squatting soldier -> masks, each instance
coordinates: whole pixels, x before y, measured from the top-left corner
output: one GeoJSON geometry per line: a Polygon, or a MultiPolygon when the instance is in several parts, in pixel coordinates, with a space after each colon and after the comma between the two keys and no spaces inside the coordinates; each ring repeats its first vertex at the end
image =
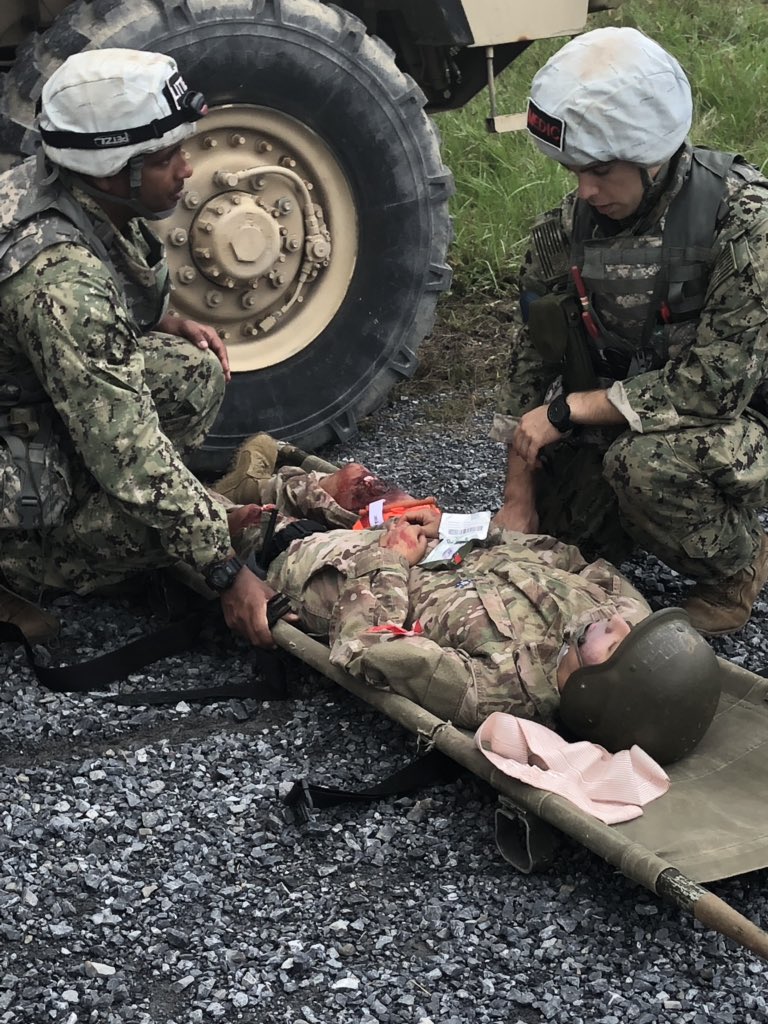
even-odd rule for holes
{"type": "Polygon", "coordinates": [[[692,113],[690,85],[678,62],[650,38],[631,28],[604,28],[567,42],[533,78],[527,126],[539,149],[574,173],[579,187],[535,223],[520,282],[523,324],[511,351],[510,383],[503,410],[495,418],[492,437],[508,444],[508,472],[497,525],[530,532],[542,530],[618,561],[638,544],[696,582],[685,604],[692,624],[704,634],[725,634],[743,626],[768,575],[768,542],[757,515],[768,494],[768,306],[768,181],[740,157],[692,146],[687,139],[692,113]]]}
{"type": "Polygon", "coordinates": [[[33,596],[49,588],[88,593],[145,569],[182,564],[220,593],[227,623],[255,643],[271,644],[265,609],[272,591],[234,557],[225,512],[184,465],[183,454],[201,442],[218,412],[229,371],[225,346],[213,328],[167,314],[168,270],[162,247],[146,223],[172,214],[191,170],[181,146],[206,110],[202,95],[189,91],[171,57],[141,51],[111,49],[75,54],[55,71],[43,88],[38,122],[43,151],[0,177],[0,501],[0,583],[0,619],[14,620],[34,639],[51,634],[57,623],[17,595],[33,596]]]}

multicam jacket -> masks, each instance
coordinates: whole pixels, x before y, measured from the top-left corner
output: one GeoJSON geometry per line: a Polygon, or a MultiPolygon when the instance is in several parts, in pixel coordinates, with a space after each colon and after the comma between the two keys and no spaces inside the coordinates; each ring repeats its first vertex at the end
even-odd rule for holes
{"type": "MultiPolygon", "coordinates": [[[[545,288],[571,287],[569,266],[579,266],[602,337],[592,345],[593,362],[610,399],[635,432],[645,433],[711,425],[740,416],[748,406],[767,412],[764,393],[768,376],[768,181],[747,164],[726,160],[724,155],[685,147],[653,209],[631,224],[613,222],[614,235],[598,223],[575,192],[566,196],[560,208],[544,215],[534,227],[531,246],[521,273],[521,295],[532,281],[545,288]],[[706,192],[712,227],[698,224],[698,237],[684,238],[685,249],[671,251],[664,227],[683,209],[685,221],[694,220],[699,191],[706,192]],[[604,366],[599,349],[603,346],[640,353],[617,373],[604,366]],[[712,194],[718,175],[711,168],[721,172],[719,202],[713,206],[712,194]],[[677,272],[678,282],[665,280],[671,266],[677,272]]],[[[491,433],[496,440],[510,442],[519,415],[541,404],[559,368],[541,359],[524,324],[512,345],[507,392],[491,433]]],[[[686,228],[684,222],[675,227],[678,243],[686,228]]]]}
{"type": "Polygon", "coordinates": [[[139,343],[141,332],[154,324],[163,312],[168,272],[161,246],[143,222],[133,219],[123,233],[117,232],[97,203],[74,185],[63,201],[76,220],[90,226],[84,231],[60,212],[61,189],[39,185],[32,159],[1,175],[0,242],[0,379],[33,373],[43,385],[73,445],[76,460],[131,518],[159,531],[166,551],[199,570],[226,556],[230,546],[225,514],[186,467],[161,427],[153,397],[145,379],[144,359],[139,343]],[[18,213],[31,208],[38,211],[24,221],[18,213]]]}
{"type": "Polygon", "coordinates": [[[378,531],[336,531],[296,541],[270,568],[269,582],[292,598],[304,622],[314,631],[327,633],[331,646],[331,662],[377,686],[390,688],[458,726],[474,728],[494,710],[550,722],[559,704],[556,676],[557,658],[569,628],[618,613],[634,624],[651,611],[643,598],[609,563],[599,560],[588,565],[577,549],[544,535],[498,534],[469,552],[460,565],[448,568],[409,567],[404,559],[380,546],[378,531]]]}

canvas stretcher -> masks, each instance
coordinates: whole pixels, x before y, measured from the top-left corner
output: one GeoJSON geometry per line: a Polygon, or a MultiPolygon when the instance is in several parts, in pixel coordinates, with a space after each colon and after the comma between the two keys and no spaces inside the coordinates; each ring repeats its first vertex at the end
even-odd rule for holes
{"type": "Polygon", "coordinates": [[[768,961],[768,934],[700,884],[768,866],[768,824],[764,795],[768,787],[768,681],[722,659],[723,693],[715,720],[701,744],[691,755],[666,769],[672,781],[668,792],[645,807],[642,817],[619,825],[606,825],[562,797],[512,779],[493,766],[475,746],[472,733],[456,728],[403,696],[373,687],[330,664],[328,647],[285,622],[277,623],[273,635],[281,648],[374,707],[491,785],[499,795],[496,835],[502,854],[523,871],[546,863],[554,829],[574,839],[650,891],[690,913],[704,925],[723,934],[768,961]]]}

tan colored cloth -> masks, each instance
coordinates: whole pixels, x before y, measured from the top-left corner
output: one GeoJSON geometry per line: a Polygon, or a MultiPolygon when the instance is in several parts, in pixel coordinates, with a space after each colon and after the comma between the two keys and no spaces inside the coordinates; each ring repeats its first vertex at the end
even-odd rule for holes
{"type": "Polygon", "coordinates": [[[637,745],[612,755],[599,745],[585,741],[570,743],[546,726],[497,711],[483,722],[475,734],[475,743],[482,753],[503,773],[535,787],[557,793],[607,824],[629,821],[643,814],[642,807],[665,793],[669,787],[669,777],[657,763],[637,745]]]}

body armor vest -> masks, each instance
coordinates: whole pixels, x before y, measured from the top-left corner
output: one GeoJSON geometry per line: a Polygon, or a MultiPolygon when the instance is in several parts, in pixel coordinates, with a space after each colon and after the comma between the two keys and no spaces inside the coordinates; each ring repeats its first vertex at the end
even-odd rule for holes
{"type": "Polygon", "coordinates": [[[725,180],[730,171],[746,181],[763,180],[758,171],[736,156],[699,148],[692,150],[690,169],[664,215],[642,235],[624,232],[614,237],[596,237],[597,221],[590,205],[579,200],[575,204],[569,242],[563,230],[560,212],[534,227],[534,246],[543,266],[559,279],[547,282],[553,287],[567,288],[569,267],[579,267],[594,328],[586,339],[596,376],[602,381],[622,380],[648,370],[661,368],[670,356],[670,345],[690,338],[695,330],[713,272],[717,231],[728,211],[725,180]]]}

